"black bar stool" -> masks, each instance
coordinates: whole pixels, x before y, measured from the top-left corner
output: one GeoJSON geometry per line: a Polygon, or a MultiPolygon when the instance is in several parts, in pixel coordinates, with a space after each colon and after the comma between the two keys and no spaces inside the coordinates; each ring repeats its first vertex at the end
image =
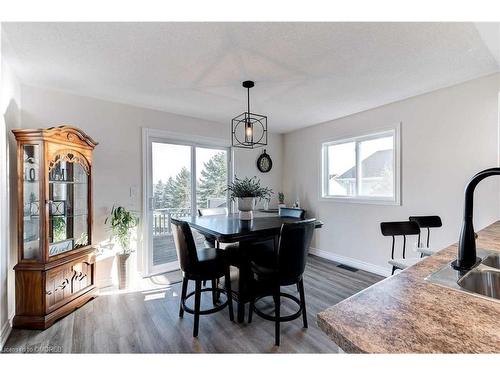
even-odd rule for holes
{"type": "MultiPolygon", "coordinates": [[[[219,207],[221,208],[210,208],[198,209],[198,215],[201,216],[224,215],[228,215],[228,210],[224,207],[219,207]]],[[[204,235],[205,239],[205,246],[208,247],[212,247],[217,248],[218,246],[217,242],[214,236],[204,235]]]]}
{"type": "Polygon", "coordinates": [[[310,219],[293,223],[286,223],[282,225],[279,240],[278,251],[266,260],[262,259],[251,261],[251,268],[253,275],[248,323],[251,323],[253,312],[265,319],[275,322],[275,345],[280,345],[280,323],[293,320],[302,315],[304,328],[308,328],[303,280],[303,274],[305,269],[308,251],[314,230],[315,224],[315,219],[310,219]],[[273,296],[275,308],[275,316],[266,314],[256,308],[255,302],[266,296],[273,296]],[[290,299],[298,305],[298,311],[288,316],[280,316],[281,297],[290,299]],[[281,286],[293,285],[297,285],[300,299],[290,294],[281,292],[281,286]]]}
{"type": "Polygon", "coordinates": [[[418,246],[417,250],[421,253],[421,257],[426,256],[432,255],[435,251],[430,250],[430,228],[437,228],[442,227],[442,222],[440,216],[410,216],[409,220],[417,223],[421,229],[427,229],[426,244],[425,248],[421,247],[421,233],[419,233],[418,240],[418,246]]]}
{"type": "Polygon", "coordinates": [[[227,306],[229,307],[229,312],[230,320],[234,321],[231,289],[229,273],[229,264],[222,250],[211,248],[206,248],[197,250],[192,234],[191,230],[187,222],[174,219],[171,220],[172,232],[183,277],[181,297],[179,313],[179,317],[183,317],[184,312],[194,314],[194,320],[193,337],[198,337],[199,316],[214,313],[221,310],[227,306]],[[200,310],[201,298],[201,293],[209,291],[226,294],[227,300],[223,303],[219,305],[214,304],[215,308],[204,310],[200,310]],[[225,276],[225,290],[219,289],[215,280],[223,276],[225,276]],[[185,303],[187,299],[195,295],[195,303],[194,310],[187,307],[185,303]],[[188,280],[195,280],[195,291],[187,294],[188,280]],[[202,288],[202,281],[212,280],[212,288],[202,288]]]}
{"type": "Polygon", "coordinates": [[[417,223],[413,221],[403,221],[399,222],[383,222],[380,224],[382,235],[392,237],[391,259],[387,262],[392,265],[392,273],[393,275],[396,269],[404,269],[418,262],[419,258],[414,258],[406,259],[406,236],[411,235],[420,235],[420,229],[417,223]],[[398,236],[403,236],[402,258],[394,258],[395,246],[395,238],[398,236]]]}

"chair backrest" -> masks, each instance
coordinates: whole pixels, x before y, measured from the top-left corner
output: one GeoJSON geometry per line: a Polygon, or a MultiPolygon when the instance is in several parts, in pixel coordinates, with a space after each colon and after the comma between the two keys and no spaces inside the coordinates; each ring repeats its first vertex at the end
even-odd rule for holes
{"type": "Polygon", "coordinates": [[[284,207],[279,209],[279,216],[282,217],[299,218],[297,219],[304,220],[306,211],[304,209],[296,208],[284,208],[284,207]]]}
{"type": "Polygon", "coordinates": [[[304,273],[308,251],[311,241],[315,226],[316,219],[309,219],[292,223],[286,223],[282,224],[280,234],[278,250],[278,262],[279,276],[281,280],[291,279],[295,279],[304,273]]]}
{"type": "Polygon", "coordinates": [[[171,219],[171,229],[181,270],[186,273],[190,273],[194,271],[198,265],[198,260],[196,247],[189,224],[187,222],[175,219],[171,219]]]}
{"type": "Polygon", "coordinates": [[[442,227],[442,222],[440,217],[438,216],[410,216],[408,220],[416,222],[419,226],[421,228],[433,228],[442,227]]]}
{"type": "Polygon", "coordinates": [[[395,239],[396,236],[403,236],[403,247],[402,251],[403,255],[403,258],[405,258],[406,243],[406,235],[420,235],[420,228],[416,222],[412,221],[400,221],[398,222],[382,222],[380,225],[382,234],[385,236],[392,236],[392,242],[391,259],[394,259],[394,255],[395,239]]]}
{"type": "Polygon", "coordinates": [[[220,208],[210,208],[198,209],[198,212],[199,216],[203,216],[220,215],[226,215],[229,213],[228,212],[227,208],[223,207],[218,207],[220,208]]]}
{"type": "MultiPolygon", "coordinates": [[[[421,228],[427,229],[427,235],[426,246],[429,247],[430,241],[430,228],[435,228],[442,227],[442,222],[440,217],[435,215],[433,216],[410,216],[408,220],[416,222],[419,226],[421,228]]],[[[420,246],[420,233],[419,235],[418,242],[420,246]]]]}

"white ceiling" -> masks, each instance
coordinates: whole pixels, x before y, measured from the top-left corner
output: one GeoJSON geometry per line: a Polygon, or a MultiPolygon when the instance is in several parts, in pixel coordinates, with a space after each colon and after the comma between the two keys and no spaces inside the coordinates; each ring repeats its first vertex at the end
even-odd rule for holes
{"type": "Polygon", "coordinates": [[[2,23],[10,48],[5,54],[23,83],[186,115],[229,124],[230,119],[245,110],[246,94],[240,83],[248,79],[256,81],[256,87],[251,90],[252,111],[267,115],[270,131],[284,132],[337,118],[498,71],[498,62],[473,23],[2,23]]]}

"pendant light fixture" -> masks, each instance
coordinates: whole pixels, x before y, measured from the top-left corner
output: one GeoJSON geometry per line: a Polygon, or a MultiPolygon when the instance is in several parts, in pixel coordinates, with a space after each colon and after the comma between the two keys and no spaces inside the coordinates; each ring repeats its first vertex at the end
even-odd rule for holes
{"type": "Polygon", "coordinates": [[[247,89],[247,111],[232,119],[232,146],[235,147],[251,149],[267,145],[267,116],[256,114],[250,112],[250,97],[249,90],[255,85],[253,81],[243,81],[242,86],[247,89]]]}

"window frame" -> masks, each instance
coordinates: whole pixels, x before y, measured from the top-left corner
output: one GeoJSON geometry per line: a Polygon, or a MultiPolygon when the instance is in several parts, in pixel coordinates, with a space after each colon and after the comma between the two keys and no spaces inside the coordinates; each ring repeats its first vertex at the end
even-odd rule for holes
{"type": "Polygon", "coordinates": [[[401,205],[401,124],[398,125],[365,132],[354,135],[332,138],[321,141],[320,186],[319,196],[321,201],[349,203],[375,204],[384,205],[401,205]],[[359,195],[360,183],[359,184],[360,172],[359,166],[360,156],[359,147],[361,142],[385,137],[388,136],[393,136],[393,188],[394,193],[392,197],[375,196],[359,195]],[[328,174],[328,147],[334,145],[345,144],[345,143],[355,142],[355,147],[356,189],[356,195],[352,196],[334,195],[328,195],[328,180],[326,177],[328,174]]]}

